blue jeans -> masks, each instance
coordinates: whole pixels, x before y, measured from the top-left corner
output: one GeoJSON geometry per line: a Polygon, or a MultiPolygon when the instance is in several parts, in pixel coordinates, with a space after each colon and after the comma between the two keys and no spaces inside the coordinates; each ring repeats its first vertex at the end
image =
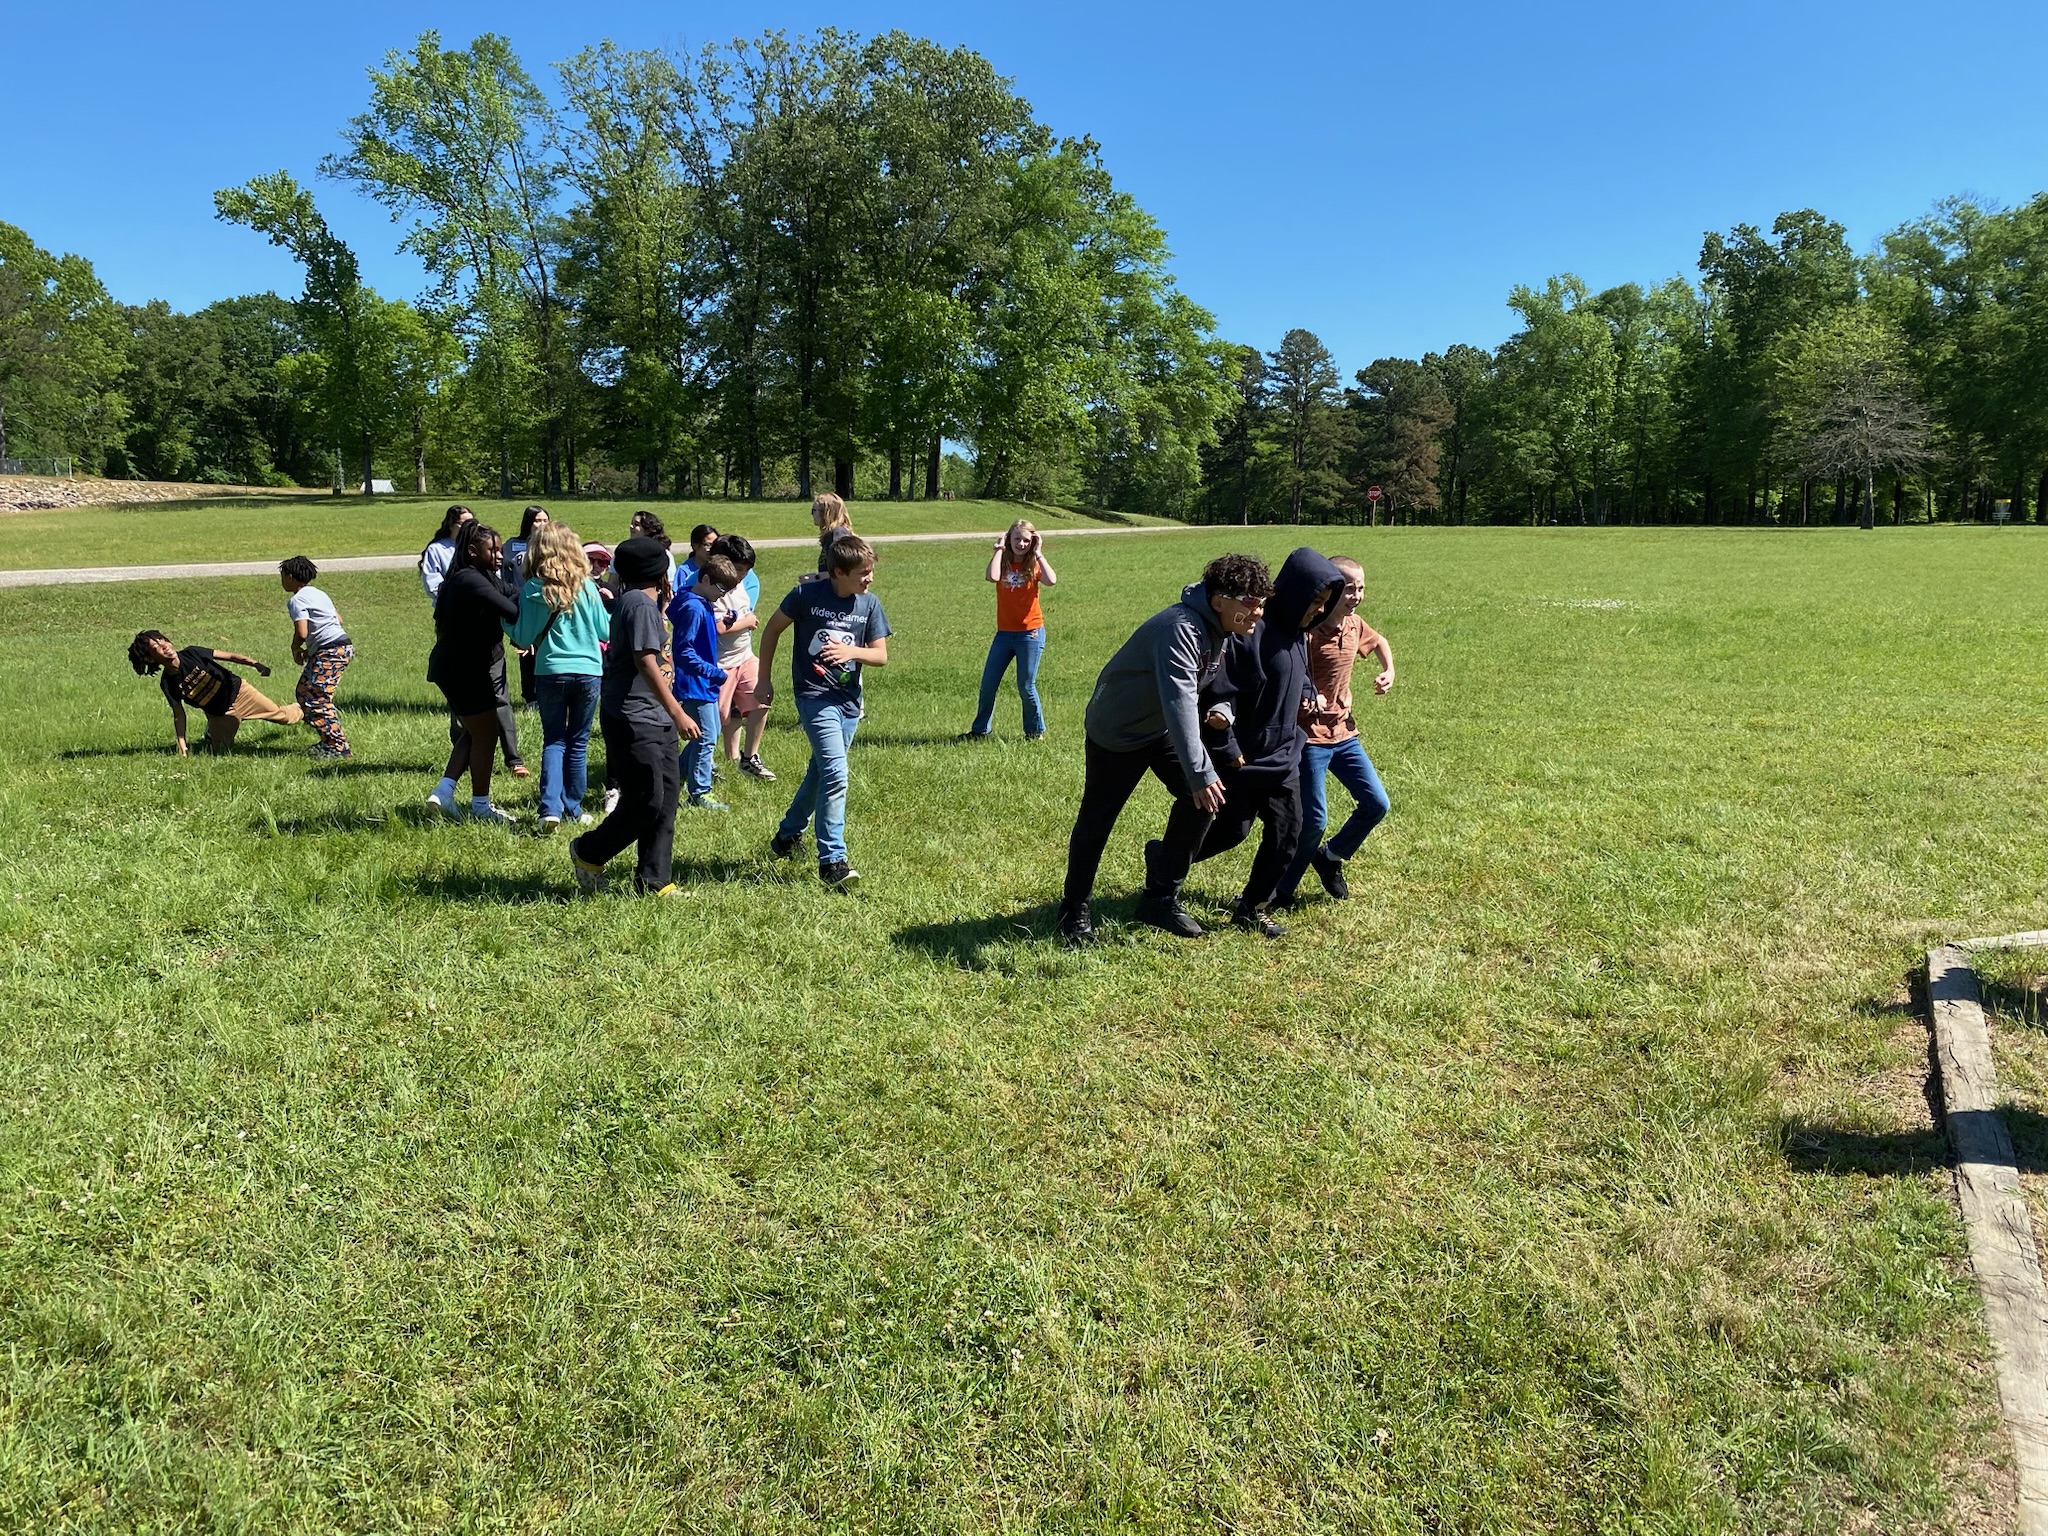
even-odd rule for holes
{"type": "Polygon", "coordinates": [[[700,736],[684,743],[680,756],[683,785],[688,797],[694,801],[710,794],[720,731],[719,708],[716,700],[702,701],[679,699],[682,710],[700,726],[700,736]]]}
{"type": "Polygon", "coordinates": [[[1024,732],[1029,737],[1043,734],[1045,726],[1036,680],[1045,642],[1044,629],[1040,627],[1025,631],[998,631],[991,644],[985,663],[981,684],[978,711],[971,729],[974,734],[987,734],[992,730],[994,709],[1000,684],[1013,657],[1017,668],[1017,686],[1022,702],[1024,732]]]}
{"type": "Polygon", "coordinates": [[[1350,858],[1391,807],[1387,793],[1359,738],[1354,736],[1336,744],[1305,744],[1300,771],[1302,822],[1297,855],[1282,880],[1275,899],[1291,899],[1318,849],[1323,846],[1323,833],[1327,823],[1326,774],[1332,775],[1354,796],[1355,808],[1326,846],[1330,857],[1340,861],[1350,858]]]}
{"type": "Polygon", "coordinates": [[[537,703],[542,725],[544,745],[539,783],[540,815],[545,818],[579,813],[587,785],[587,755],[590,730],[599,699],[601,680],[597,675],[546,675],[536,677],[537,703]]]}
{"type": "Polygon", "coordinates": [[[783,839],[794,840],[815,816],[816,851],[820,864],[846,861],[844,826],[849,777],[847,755],[861,716],[842,705],[824,700],[798,699],[796,706],[800,724],[810,740],[812,754],[807,770],[778,832],[783,839]]]}

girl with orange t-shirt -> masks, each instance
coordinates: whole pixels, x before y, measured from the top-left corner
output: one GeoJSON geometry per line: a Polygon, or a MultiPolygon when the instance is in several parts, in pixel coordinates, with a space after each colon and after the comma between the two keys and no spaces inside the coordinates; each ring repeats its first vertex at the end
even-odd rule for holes
{"type": "Polygon", "coordinates": [[[1018,519],[996,543],[986,571],[986,580],[997,586],[997,630],[984,665],[977,716],[966,739],[985,738],[993,734],[993,717],[997,692],[1011,661],[1015,660],[1026,740],[1039,740],[1045,735],[1045,723],[1035,681],[1044,649],[1044,627],[1039,601],[1039,587],[1056,585],[1056,574],[1042,552],[1042,537],[1029,520],[1018,519]]]}

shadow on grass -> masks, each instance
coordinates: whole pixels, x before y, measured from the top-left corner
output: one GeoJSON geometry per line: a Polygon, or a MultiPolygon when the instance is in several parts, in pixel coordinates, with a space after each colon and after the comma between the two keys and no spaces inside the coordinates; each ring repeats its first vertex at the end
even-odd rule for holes
{"type": "Polygon", "coordinates": [[[853,743],[853,751],[865,747],[892,748],[909,747],[948,746],[956,744],[959,731],[910,732],[877,730],[858,732],[853,743]]]}
{"type": "MultiPolygon", "coordinates": [[[[242,741],[226,753],[214,754],[195,743],[190,754],[193,759],[219,758],[265,758],[304,757],[306,750],[306,739],[293,740],[280,738],[272,741],[242,741]]],[[[138,757],[172,758],[176,755],[169,746],[151,743],[111,747],[85,747],[65,749],[56,755],[59,761],[138,757]]]]}
{"type": "Polygon", "coordinates": [[[322,778],[353,778],[375,775],[439,776],[444,764],[440,761],[429,763],[376,761],[367,761],[358,756],[339,761],[318,762],[310,770],[311,776],[322,778]]]}
{"type": "Polygon", "coordinates": [[[1980,971],[1979,978],[1980,994],[1985,1008],[2000,1021],[2037,1031],[2044,1026],[2044,1012],[2048,1012],[2048,1003],[2044,1003],[2043,984],[2028,986],[1983,976],[1980,971]]]}
{"type": "Polygon", "coordinates": [[[319,834],[381,832],[398,825],[426,823],[426,816],[414,816],[407,811],[372,812],[354,809],[338,809],[305,816],[272,818],[258,817],[249,822],[249,830],[256,835],[282,837],[319,834]]]}
{"type": "MultiPolygon", "coordinates": [[[[890,942],[965,969],[989,969],[999,953],[1030,943],[1057,940],[1060,903],[1051,901],[1005,913],[965,917],[950,922],[907,926],[892,933],[890,942]]],[[[1129,909],[1136,903],[1117,901],[1113,910],[1100,901],[1091,903],[1097,935],[1095,949],[1128,943],[1129,909]]]]}
{"type": "Polygon", "coordinates": [[[431,899],[462,903],[484,903],[504,905],[566,904],[578,895],[565,870],[561,872],[503,873],[458,869],[429,874],[409,874],[396,881],[403,889],[431,899]]]}
{"type": "Polygon", "coordinates": [[[1938,1129],[1890,1132],[1868,1132],[1792,1117],[1780,1123],[1779,1142],[1787,1163],[1796,1172],[1820,1174],[1859,1174],[1893,1177],[1913,1176],[1949,1165],[1949,1146],[1944,1132],[1938,1129]]]}

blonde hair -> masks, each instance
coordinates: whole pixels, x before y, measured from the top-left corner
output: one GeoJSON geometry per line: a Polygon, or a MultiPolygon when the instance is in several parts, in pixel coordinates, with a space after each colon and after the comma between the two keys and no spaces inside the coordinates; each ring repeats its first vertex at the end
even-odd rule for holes
{"type": "Polygon", "coordinates": [[[574,606],[584,585],[590,578],[590,565],[579,535],[564,523],[552,520],[537,525],[528,558],[528,572],[540,581],[543,603],[554,613],[566,613],[574,606]]]}
{"type": "Polygon", "coordinates": [[[823,533],[838,528],[851,528],[851,522],[843,500],[837,494],[828,492],[819,495],[814,499],[812,513],[814,521],[823,533]]]}
{"type": "MultiPolygon", "coordinates": [[[[1034,541],[1038,539],[1038,531],[1029,519],[1019,518],[1013,522],[1004,539],[1003,550],[1004,562],[1007,567],[1020,570],[1025,568],[1025,562],[1016,555],[1014,547],[1020,530],[1029,535],[1034,541]]],[[[1035,550],[1030,561],[1035,566],[1036,554],[1035,550]]]]}

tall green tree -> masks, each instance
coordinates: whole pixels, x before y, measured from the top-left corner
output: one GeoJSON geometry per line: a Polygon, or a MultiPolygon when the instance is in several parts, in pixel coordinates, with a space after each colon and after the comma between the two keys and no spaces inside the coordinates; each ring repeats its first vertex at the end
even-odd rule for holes
{"type": "Polygon", "coordinates": [[[515,435],[529,425],[538,430],[543,482],[551,495],[562,489],[570,365],[566,316],[557,278],[562,235],[553,109],[503,36],[486,33],[461,50],[443,49],[438,32],[426,31],[409,52],[387,54],[384,69],[371,71],[371,106],[344,129],[347,152],[323,160],[323,173],[361,189],[410,225],[401,247],[418,255],[436,279],[435,304],[458,317],[474,362],[488,379],[498,438],[500,495],[510,496],[515,435]]]}
{"type": "Polygon", "coordinates": [[[1289,520],[1299,524],[1305,507],[1327,510],[1343,496],[1344,482],[1338,464],[1344,445],[1344,426],[1338,410],[1338,373],[1330,352],[1313,332],[1297,327],[1286,332],[1277,348],[1267,354],[1265,374],[1269,429],[1282,450],[1289,520]]]}
{"type": "Polygon", "coordinates": [[[0,221],[0,456],[67,455],[96,471],[117,444],[127,408],[116,383],[122,366],[123,325],[120,314],[84,257],[46,252],[17,227],[0,221]]]}

